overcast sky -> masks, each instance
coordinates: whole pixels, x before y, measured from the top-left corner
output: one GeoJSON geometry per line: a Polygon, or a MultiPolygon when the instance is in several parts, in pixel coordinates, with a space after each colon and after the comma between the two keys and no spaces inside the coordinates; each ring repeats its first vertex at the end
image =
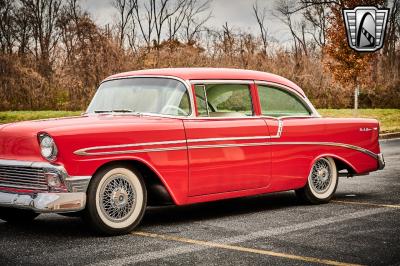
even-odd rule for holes
{"type": "MultiPolygon", "coordinates": [[[[240,28],[243,30],[258,34],[258,28],[257,23],[252,12],[252,6],[256,0],[213,0],[211,6],[213,16],[206,25],[213,27],[221,27],[226,21],[231,27],[240,28]]],[[[116,18],[116,13],[111,3],[112,0],[82,0],[82,6],[91,13],[92,16],[98,24],[102,25],[113,22],[116,18]]],[[[286,42],[289,38],[289,32],[283,23],[270,14],[268,15],[267,24],[269,34],[281,42],[286,42]]],[[[259,7],[266,7],[269,13],[272,11],[275,0],[259,0],[259,7]]]]}

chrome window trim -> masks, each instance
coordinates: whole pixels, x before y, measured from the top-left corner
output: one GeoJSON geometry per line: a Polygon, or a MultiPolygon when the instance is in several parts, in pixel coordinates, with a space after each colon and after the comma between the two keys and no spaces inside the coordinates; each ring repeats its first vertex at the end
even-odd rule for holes
{"type": "Polygon", "coordinates": [[[204,92],[206,97],[207,111],[207,117],[203,116],[194,116],[197,118],[204,119],[202,118],[209,119],[233,119],[242,118],[246,119],[251,118],[258,117],[260,116],[255,115],[254,101],[250,85],[254,84],[254,80],[228,80],[230,79],[225,80],[217,79],[213,80],[206,79],[204,80],[190,80],[191,85],[204,85],[204,92]],[[252,115],[250,116],[224,117],[210,117],[209,115],[209,111],[207,95],[205,88],[205,85],[211,85],[213,84],[224,84],[228,85],[232,84],[237,85],[247,85],[251,102],[251,108],[252,115]]]}
{"type": "Polygon", "coordinates": [[[278,118],[290,118],[294,117],[298,118],[311,117],[321,117],[321,116],[309,100],[305,95],[303,95],[296,90],[288,86],[273,82],[272,82],[256,80],[254,81],[257,87],[257,92],[258,90],[258,85],[261,85],[275,87],[282,90],[287,91],[293,95],[294,94],[311,112],[312,113],[308,116],[285,116],[275,117],[278,118]]]}
{"type": "Polygon", "coordinates": [[[226,83],[231,84],[238,84],[249,85],[254,84],[254,80],[249,80],[231,79],[190,79],[189,81],[192,85],[211,84],[222,84],[226,83]]]}
{"type": "MultiPolygon", "coordinates": [[[[192,94],[191,86],[190,82],[187,80],[185,80],[175,76],[163,75],[134,75],[130,76],[127,76],[111,78],[106,79],[101,82],[99,86],[104,83],[110,81],[124,79],[145,78],[158,78],[171,79],[179,81],[184,84],[189,96],[190,106],[190,114],[186,116],[170,115],[151,113],[139,113],[148,116],[166,117],[177,118],[185,119],[183,118],[195,117],[195,110],[193,92],[192,94]]],[[[98,91],[98,87],[96,91],[96,92],[92,99],[94,98],[98,91]]],[[[84,114],[84,115],[88,115],[87,110],[84,114]]],[[[128,113],[124,115],[133,115],[128,113]]],[[[89,105],[87,109],[89,108],[90,104],[89,105]]],[[[97,115],[99,114],[94,114],[97,115]]],[[[120,115],[122,114],[117,114],[120,115]]]]}
{"type": "MultiPolygon", "coordinates": [[[[205,80],[190,80],[191,84],[195,86],[202,85],[204,90],[204,95],[206,98],[207,112],[207,116],[197,116],[196,114],[196,118],[214,118],[220,119],[231,118],[235,119],[236,118],[242,118],[257,117],[254,113],[254,101],[250,86],[251,84],[255,84],[253,80],[249,81],[250,80],[232,80],[228,79],[224,80],[216,80],[209,79],[205,80]],[[223,117],[209,117],[210,113],[208,105],[208,99],[205,85],[213,85],[211,84],[215,84],[236,85],[244,85],[248,86],[248,88],[251,104],[251,116],[223,117]]],[[[192,96],[196,98],[196,95],[192,96]]]]}

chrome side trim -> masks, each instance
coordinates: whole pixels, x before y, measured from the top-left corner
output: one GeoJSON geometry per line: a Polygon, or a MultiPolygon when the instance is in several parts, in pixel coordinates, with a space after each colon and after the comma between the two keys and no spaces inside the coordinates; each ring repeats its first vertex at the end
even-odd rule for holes
{"type": "Polygon", "coordinates": [[[204,142],[223,141],[227,141],[246,140],[261,140],[273,138],[270,136],[255,136],[253,137],[230,137],[212,138],[194,139],[188,139],[187,142],[190,143],[204,142]]]}
{"type": "Polygon", "coordinates": [[[379,155],[376,154],[366,149],[356,146],[348,144],[341,143],[327,142],[266,142],[264,143],[254,143],[232,144],[226,144],[208,145],[204,145],[188,146],[188,149],[195,149],[214,148],[235,147],[258,146],[269,146],[290,145],[304,145],[327,146],[333,146],[351,149],[364,153],[378,160],[379,155]]]}
{"type": "Polygon", "coordinates": [[[307,145],[326,146],[333,146],[351,149],[354,150],[364,153],[374,158],[374,159],[378,159],[378,155],[371,151],[367,149],[357,146],[349,144],[332,142],[270,142],[271,145],[307,145]]]}
{"type": "MultiPolygon", "coordinates": [[[[158,148],[115,151],[93,152],[89,152],[87,151],[99,149],[98,147],[93,147],[79,150],[73,153],[83,156],[107,155],[124,154],[139,153],[156,152],[173,151],[191,149],[221,148],[230,147],[262,146],[285,145],[305,145],[328,146],[335,146],[355,150],[366,154],[378,160],[380,156],[371,151],[361,147],[349,144],[332,142],[255,142],[251,143],[243,143],[239,144],[235,143],[219,144],[192,145],[176,147],[158,148]]],[[[190,139],[186,143],[210,142],[215,141],[225,141],[248,140],[262,140],[280,138],[282,131],[283,123],[280,123],[277,134],[273,136],[238,137],[220,138],[190,139]]],[[[134,146],[143,146],[150,145],[147,143],[143,143],[141,144],[131,144],[123,145],[105,146],[101,146],[101,149],[126,147],[134,146]]],[[[182,143],[182,139],[178,141],[158,142],[156,143],[165,143],[170,144],[175,142],[182,143]]]]}
{"type": "MultiPolygon", "coordinates": [[[[74,153],[81,156],[88,156],[107,155],[127,154],[138,153],[158,152],[168,151],[172,151],[185,150],[187,149],[186,145],[181,147],[159,148],[147,149],[129,150],[115,151],[93,152],[89,152],[85,151],[85,149],[80,150],[78,154],[76,150],[74,153]]],[[[92,149],[94,148],[89,148],[92,149]]]]}
{"type": "Polygon", "coordinates": [[[160,151],[183,150],[187,147],[179,147],[157,148],[141,149],[118,151],[112,151],[94,152],[90,152],[94,150],[109,149],[113,149],[135,147],[149,146],[162,145],[181,144],[202,142],[223,141],[251,140],[264,140],[276,138],[280,138],[282,133],[283,127],[283,121],[278,120],[278,129],[276,135],[268,136],[239,137],[232,137],[212,138],[192,139],[184,140],[168,141],[150,142],[130,144],[113,145],[105,146],[98,146],[80,149],[73,152],[76,155],[84,156],[95,155],[109,155],[129,153],[135,153],[156,152],[160,151]]]}
{"type": "MultiPolygon", "coordinates": [[[[161,145],[182,144],[186,144],[186,140],[177,140],[173,141],[169,141],[149,142],[130,144],[113,145],[103,146],[98,146],[80,149],[73,152],[75,153],[73,154],[85,156],[86,155],[90,155],[94,154],[89,152],[93,150],[105,149],[109,149],[126,148],[133,147],[150,146],[161,145]]],[[[141,150],[132,150],[126,152],[133,153],[137,151],[143,151],[141,150]]],[[[149,150],[156,150],[161,149],[159,148],[157,149],[146,149],[149,150]]],[[[110,154],[108,153],[101,153],[102,155],[105,154],[110,154]]],[[[95,153],[96,155],[100,153],[95,153]]],[[[163,149],[167,149],[169,148],[165,148],[163,149]]],[[[110,153],[113,154],[115,153],[110,153]]]]}

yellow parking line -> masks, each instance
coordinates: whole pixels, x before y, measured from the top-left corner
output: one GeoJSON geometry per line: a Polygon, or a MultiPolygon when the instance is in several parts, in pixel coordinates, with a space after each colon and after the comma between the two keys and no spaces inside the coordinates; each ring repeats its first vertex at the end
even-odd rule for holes
{"type": "Polygon", "coordinates": [[[133,235],[155,238],[166,240],[174,241],[191,244],[204,246],[212,248],[218,248],[243,252],[265,255],[303,261],[311,263],[316,263],[328,265],[360,265],[358,264],[353,264],[336,261],[311,257],[302,256],[283,253],[266,250],[249,248],[233,245],[219,243],[206,241],[197,240],[168,235],[160,234],[145,232],[132,232],[133,235]]]}
{"type": "Polygon", "coordinates": [[[364,202],[352,201],[332,200],[331,202],[347,204],[364,205],[378,207],[395,208],[400,208],[400,205],[381,204],[376,203],[364,202]]]}

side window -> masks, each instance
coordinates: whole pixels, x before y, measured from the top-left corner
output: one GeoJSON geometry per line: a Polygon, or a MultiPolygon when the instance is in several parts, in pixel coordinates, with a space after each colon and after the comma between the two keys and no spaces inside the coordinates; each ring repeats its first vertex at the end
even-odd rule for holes
{"type": "Polygon", "coordinates": [[[221,117],[238,117],[253,116],[253,110],[250,89],[248,85],[236,84],[209,84],[205,85],[196,85],[195,88],[198,111],[200,116],[221,117]]]}
{"type": "Polygon", "coordinates": [[[258,85],[258,90],[262,112],[263,115],[273,116],[277,117],[282,116],[287,116],[310,115],[311,113],[301,101],[294,95],[290,93],[280,89],[262,85],[258,85]]]}

